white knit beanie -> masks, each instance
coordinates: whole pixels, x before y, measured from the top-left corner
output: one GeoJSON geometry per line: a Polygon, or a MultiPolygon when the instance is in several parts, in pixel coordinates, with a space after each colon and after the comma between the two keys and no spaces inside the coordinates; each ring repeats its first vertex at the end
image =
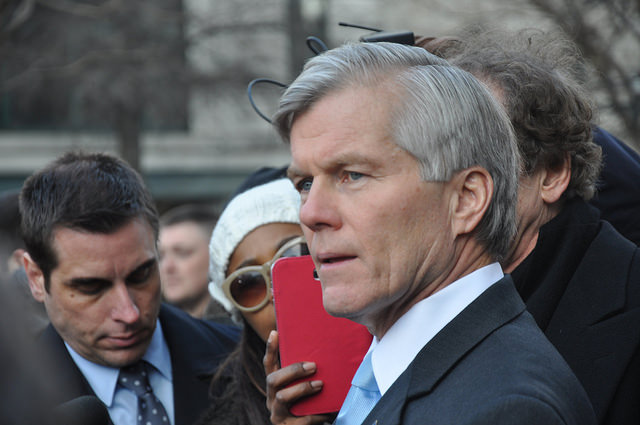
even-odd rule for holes
{"type": "Polygon", "coordinates": [[[271,223],[299,223],[300,196],[289,179],[283,178],[250,189],[241,193],[231,200],[222,213],[212,233],[209,249],[210,258],[209,270],[212,280],[209,285],[209,292],[221,305],[237,319],[237,310],[227,297],[222,288],[230,258],[238,245],[247,235],[260,226],[271,223]]]}

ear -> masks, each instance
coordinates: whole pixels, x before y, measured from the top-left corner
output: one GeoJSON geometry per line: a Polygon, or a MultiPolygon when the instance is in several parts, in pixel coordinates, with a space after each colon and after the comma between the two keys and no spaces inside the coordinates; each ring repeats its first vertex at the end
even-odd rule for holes
{"type": "Polygon", "coordinates": [[[453,220],[453,230],[455,235],[469,234],[475,229],[488,209],[491,201],[493,190],[493,181],[488,171],[481,167],[472,167],[459,172],[451,182],[455,184],[453,220]]]}
{"type": "Polygon", "coordinates": [[[40,302],[44,302],[46,292],[44,278],[42,271],[26,251],[23,255],[23,263],[27,277],[29,282],[29,285],[33,298],[40,302]]]}
{"type": "Polygon", "coordinates": [[[22,267],[22,258],[25,251],[24,249],[19,248],[14,250],[8,260],[8,267],[10,272],[13,272],[18,269],[22,267]]]}
{"type": "Polygon", "coordinates": [[[558,201],[566,190],[570,181],[571,175],[571,160],[569,154],[567,153],[562,163],[554,169],[545,169],[541,185],[541,197],[546,204],[553,204],[558,201]]]}

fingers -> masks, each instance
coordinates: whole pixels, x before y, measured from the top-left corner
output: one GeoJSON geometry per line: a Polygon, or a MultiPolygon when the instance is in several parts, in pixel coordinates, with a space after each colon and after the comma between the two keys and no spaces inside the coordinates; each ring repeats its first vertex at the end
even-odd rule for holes
{"type": "Polygon", "coordinates": [[[276,331],[272,331],[268,338],[263,364],[267,378],[267,397],[266,404],[271,413],[271,420],[274,425],[292,425],[319,424],[324,422],[328,417],[318,415],[303,417],[294,417],[289,411],[289,406],[299,399],[315,394],[322,389],[323,381],[316,380],[299,382],[291,386],[293,382],[312,375],[316,372],[316,364],[312,362],[299,362],[280,368],[278,356],[278,335],[276,331]]]}
{"type": "Polygon", "coordinates": [[[308,395],[316,392],[322,387],[322,381],[310,381],[300,382],[294,385],[287,387],[295,381],[310,376],[316,372],[316,364],[312,362],[299,362],[277,370],[267,375],[267,391],[271,390],[275,398],[277,393],[282,393],[281,397],[286,395],[289,402],[295,398],[299,398],[304,395],[308,395]]]}
{"type": "Polygon", "coordinates": [[[274,330],[270,332],[268,337],[265,355],[263,359],[263,365],[267,376],[271,373],[279,369],[279,357],[278,352],[279,348],[278,339],[278,332],[274,330]]]}
{"type": "Polygon", "coordinates": [[[289,405],[302,397],[317,393],[322,387],[322,381],[313,381],[300,383],[288,388],[278,391],[271,406],[271,421],[275,424],[290,423],[294,424],[317,423],[322,423],[322,421],[317,421],[310,417],[294,417],[289,410],[289,405]],[[291,422],[294,418],[300,421],[291,422]]]}
{"type": "MultiPolygon", "coordinates": [[[[281,379],[281,385],[273,387],[278,389],[275,394],[275,400],[278,405],[287,407],[292,403],[300,399],[314,394],[320,391],[323,386],[323,382],[318,380],[304,381],[290,386],[286,386],[291,382],[308,375],[315,373],[315,364],[311,363],[297,363],[289,367],[294,369],[294,373],[289,374],[290,370],[286,368],[279,370],[284,374],[277,376],[277,372],[271,375],[273,382],[277,382],[276,379],[281,379]],[[303,369],[304,365],[308,368],[303,369]]],[[[267,381],[270,381],[268,376],[267,381]]]]}

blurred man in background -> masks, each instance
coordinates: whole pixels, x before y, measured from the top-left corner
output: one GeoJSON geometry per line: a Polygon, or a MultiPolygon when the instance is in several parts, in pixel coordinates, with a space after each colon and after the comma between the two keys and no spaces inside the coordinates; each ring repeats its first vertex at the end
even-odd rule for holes
{"type": "Polygon", "coordinates": [[[159,247],[160,261],[160,270],[163,296],[166,301],[185,311],[194,317],[215,320],[229,317],[222,306],[211,297],[208,290],[209,279],[209,243],[212,231],[218,218],[218,214],[211,208],[203,205],[188,204],[176,207],[163,214],[160,219],[159,247]]]}

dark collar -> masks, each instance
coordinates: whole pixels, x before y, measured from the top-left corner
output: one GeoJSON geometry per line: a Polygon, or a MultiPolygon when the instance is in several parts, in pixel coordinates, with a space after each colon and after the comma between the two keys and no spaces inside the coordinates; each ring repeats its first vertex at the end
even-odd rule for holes
{"type": "Polygon", "coordinates": [[[541,227],[536,247],[522,263],[511,273],[517,289],[541,329],[545,330],[549,323],[551,317],[583,257],[600,229],[599,212],[593,207],[580,200],[571,200],[566,202],[560,214],[541,227]]]}

